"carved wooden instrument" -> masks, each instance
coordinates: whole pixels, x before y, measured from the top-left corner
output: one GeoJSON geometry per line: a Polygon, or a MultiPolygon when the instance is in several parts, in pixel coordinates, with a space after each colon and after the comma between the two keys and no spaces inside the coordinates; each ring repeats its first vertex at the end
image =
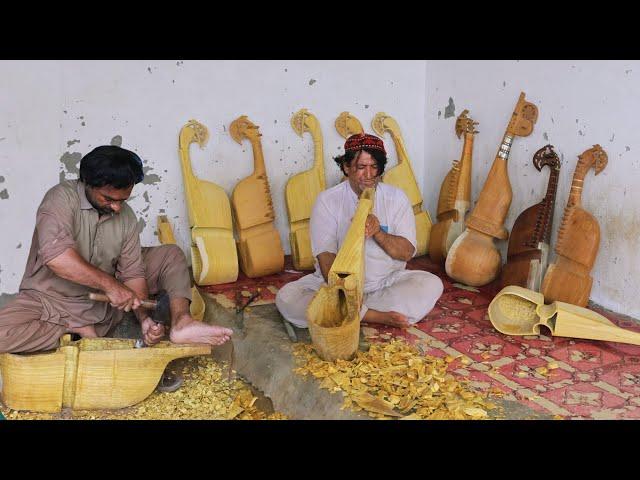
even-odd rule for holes
{"type": "Polygon", "coordinates": [[[517,286],[508,286],[499,292],[490,304],[488,310],[490,320],[495,328],[502,333],[509,335],[537,335],[541,333],[541,326],[548,328],[553,336],[609,341],[636,345],[640,345],[640,333],[629,331],[615,325],[604,316],[588,309],[559,301],[546,305],[544,297],[541,293],[517,286]]]}
{"type": "Polygon", "coordinates": [[[497,277],[501,266],[501,256],[492,239],[506,240],[509,232],[503,226],[512,198],[512,192],[507,169],[507,161],[514,136],[529,136],[538,117],[538,110],[535,105],[525,100],[525,94],[521,93],[507,128],[500,147],[474,209],[466,221],[466,229],[455,241],[449,250],[445,264],[446,273],[452,278],[467,285],[478,286],[486,285],[497,277]]]}
{"type": "Polygon", "coordinates": [[[45,412],[59,412],[64,406],[75,410],[120,409],[139,403],[153,392],[168,364],[178,358],[211,354],[212,346],[201,344],[174,344],[165,340],[147,348],[134,348],[135,339],[99,338],[84,338],[78,341],[71,341],[71,335],[67,334],[60,339],[60,347],[54,351],[31,355],[13,354],[7,353],[0,355],[0,375],[3,379],[2,392],[2,402],[12,409],[45,412]]]}
{"type": "Polygon", "coordinates": [[[542,280],[547,269],[551,231],[560,166],[560,160],[550,144],[537,151],[533,157],[533,164],[538,171],[542,171],[542,167],[547,166],[551,169],[546,194],[542,201],[524,210],[516,219],[510,235],[506,263],[503,267],[501,278],[502,286],[517,285],[539,292],[542,280]]]}
{"type": "Polygon", "coordinates": [[[417,246],[414,256],[421,256],[427,253],[432,225],[432,221],[428,211],[422,209],[423,199],[414,175],[409,157],[398,125],[395,119],[383,112],[378,112],[372,121],[372,127],[378,136],[383,137],[385,130],[389,132],[395,145],[397,156],[397,165],[385,171],[382,178],[383,182],[403,190],[407,196],[412,206],[416,223],[416,230],[417,246]]]}
{"type": "Polygon", "coordinates": [[[341,113],[335,121],[334,125],[337,131],[342,137],[346,139],[352,135],[356,134],[360,134],[364,132],[363,128],[361,124],[358,119],[346,111],[341,113]]]}
{"type": "Polygon", "coordinates": [[[474,129],[479,123],[467,116],[469,110],[464,110],[456,120],[455,131],[458,138],[464,133],[463,149],[460,161],[453,161],[453,166],[447,174],[441,186],[438,203],[437,218],[438,222],[432,227],[429,245],[429,256],[435,263],[443,263],[452,244],[463,232],[465,228],[465,217],[471,205],[471,178],[473,145],[474,135],[480,133],[474,129]]]}
{"type": "Polygon", "coordinates": [[[209,135],[205,126],[194,120],[190,120],[180,131],[179,140],[179,151],[185,188],[192,242],[191,251],[193,274],[197,285],[211,285],[236,281],[238,274],[238,263],[232,224],[231,211],[228,197],[224,190],[214,183],[198,179],[193,172],[189,152],[190,143],[197,142],[202,149],[206,145],[209,135]]]}
{"type": "MultiPolygon", "coordinates": [[[[157,219],[157,228],[158,238],[161,244],[175,244],[177,243],[170,223],[166,215],[159,215],[157,219]]],[[[204,300],[196,287],[192,286],[191,292],[192,298],[190,305],[190,312],[192,317],[198,320],[203,320],[205,309],[205,304],[204,300]]]]}
{"type": "Polygon", "coordinates": [[[302,137],[305,132],[309,132],[313,140],[314,150],[314,163],[311,169],[295,175],[288,180],[285,189],[285,198],[290,225],[290,239],[291,251],[294,268],[298,270],[313,270],[315,262],[311,249],[311,244],[309,230],[309,221],[314,203],[318,194],[326,188],[324,166],[322,135],[318,120],[306,109],[301,109],[292,116],[291,123],[292,127],[296,133],[302,137]]]}
{"type": "Polygon", "coordinates": [[[350,359],[355,353],[359,344],[360,311],[362,306],[364,281],[365,225],[367,217],[373,207],[375,191],[371,188],[367,188],[362,193],[348,232],[328,274],[328,285],[322,285],[307,308],[307,317],[311,338],[315,349],[323,360],[350,359]]]}
{"type": "Polygon", "coordinates": [[[581,203],[581,198],[584,179],[589,169],[594,166],[596,176],[607,166],[608,156],[601,146],[596,144],[592,148],[585,151],[579,157],[574,174],[568,201],[566,205],[555,248],[557,255],[556,262],[550,265],[542,283],[542,292],[547,302],[560,301],[581,306],[587,306],[592,285],[592,278],[589,274],[595,262],[600,242],[600,228],[598,222],[592,214],[582,208],[581,203]]]}
{"type": "Polygon", "coordinates": [[[238,236],[238,250],[240,261],[240,268],[250,279],[279,272],[284,269],[284,255],[279,234],[274,225],[275,215],[264,160],[258,127],[243,115],[232,122],[230,126],[230,136],[241,145],[243,139],[248,139],[252,146],[254,161],[254,171],[250,176],[240,181],[233,190],[231,199],[238,236]]]}

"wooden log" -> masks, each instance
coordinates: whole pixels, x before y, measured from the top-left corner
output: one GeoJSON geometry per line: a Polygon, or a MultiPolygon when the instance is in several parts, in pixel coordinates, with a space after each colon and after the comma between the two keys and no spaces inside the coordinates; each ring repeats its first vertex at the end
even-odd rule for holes
{"type": "Polygon", "coordinates": [[[274,225],[275,217],[260,138],[259,128],[243,115],[232,122],[229,129],[231,137],[241,145],[244,138],[248,139],[252,147],[254,159],[254,170],[252,174],[239,182],[235,187],[232,193],[231,199],[238,238],[237,247],[242,271],[250,278],[259,277],[279,272],[284,269],[284,255],[279,234],[274,225]]]}
{"type": "Polygon", "coordinates": [[[285,198],[290,227],[290,240],[292,259],[294,268],[298,270],[314,270],[315,260],[312,254],[309,227],[311,212],[318,194],[326,188],[324,166],[324,159],[321,128],[315,116],[306,109],[301,109],[292,116],[291,123],[292,127],[298,135],[303,136],[304,132],[309,132],[313,140],[314,150],[314,162],[311,169],[295,175],[288,180],[285,189],[285,198]]]}

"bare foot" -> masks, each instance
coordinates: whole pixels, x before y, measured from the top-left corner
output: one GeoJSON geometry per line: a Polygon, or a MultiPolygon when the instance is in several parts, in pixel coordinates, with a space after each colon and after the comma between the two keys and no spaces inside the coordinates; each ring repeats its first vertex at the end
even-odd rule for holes
{"type": "Polygon", "coordinates": [[[370,309],[369,309],[362,320],[363,322],[372,323],[378,323],[400,328],[408,328],[410,325],[406,316],[398,312],[393,311],[387,312],[382,312],[370,309]]]}
{"type": "Polygon", "coordinates": [[[69,332],[80,335],[83,338],[97,338],[98,336],[95,329],[94,325],[88,325],[81,327],[69,328],[69,332]]]}
{"type": "Polygon", "coordinates": [[[233,333],[232,330],[224,327],[212,325],[193,319],[190,314],[183,314],[170,329],[170,340],[174,343],[201,343],[210,344],[216,346],[221,345],[230,340],[233,333]]]}

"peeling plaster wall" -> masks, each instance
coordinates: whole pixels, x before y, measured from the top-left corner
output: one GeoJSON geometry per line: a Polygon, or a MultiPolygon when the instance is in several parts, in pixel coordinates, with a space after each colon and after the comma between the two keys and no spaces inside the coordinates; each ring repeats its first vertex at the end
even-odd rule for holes
{"type": "MultiPolygon", "coordinates": [[[[211,139],[203,150],[192,144],[191,155],[195,175],[221,185],[229,195],[236,183],[254,170],[250,143],[236,144],[228,134],[228,125],[244,113],[260,128],[265,159],[276,215],[276,223],[285,251],[289,253],[289,231],[284,198],[285,183],[290,176],[311,167],[313,155],[311,136],[298,137],[289,124],[293,113],[305,106],[319,119],[324,137],[325,165],[329,187],[341,179],[332,157],[342,152],[343,140],[332,125],[340,112],[348,110],[360,120],[367,132],[375,112],[385,111],[399,122],[418,178],[424,178],[424,148],[425,62],[417,61],[174,61],[0,61],[0,220],[3,230],[0,240],[0,294],[16,293],[24,270],[33,231],[36,210],[46,190],[63,179],[77,178],[80,157],[98,145],[113,144],[136,151],[145,162],[145,184],[137,185],[129,202],[141,221],[143,246],[159,244],[155,232],[157,214],[168,215],[179,245],[188,253],[189,228],[177,147],[179,129],[190,119],[196,119],[208,127],[211,139]]],[[[387,134],[391,166],[395,165],[396,152],[387,134]]]]}
{"type": "MultiPolygon", "coordinates": [[[[600,144],[608,154],[609,164],[597,177],[591,169],[585,180],[582,200],[584,207],[599,221],[601,232],[600,250],[592,272],[594,281],[590,299],[610,309],[640,318],[640,286],[637,281],[637,269],[640,264],[640,170],[640,144],[637,131],[640,100],[640,61],[426,61],[426,112],[425,147],[426,161],[424,182],[425,202],[435,220],[437,201],[442,180],[451,166],[451,160],[460,158],[462,143],[454,134],[455,118],[465,109],[469,109],[471,118],[479,122],[473,154],[472,197],[474,204],[485,180],[520,92],[524,90],[527,99],[539,107],[539,118],[530,137],[515,138],[509,161],[509,172],[513,193],[512,203],[505,225],[510,231],[517,216],[526,208],[540,201],[545,193],[549,175],[547,167],[540,174],[532,165],[533,154],[543,145],[552,144],[562,161],[553,225],[552,248],[555,244],[578,155],[595,144],[600,144]]],[[[507,241],[498,242],[505,259],[507,241]]]]}

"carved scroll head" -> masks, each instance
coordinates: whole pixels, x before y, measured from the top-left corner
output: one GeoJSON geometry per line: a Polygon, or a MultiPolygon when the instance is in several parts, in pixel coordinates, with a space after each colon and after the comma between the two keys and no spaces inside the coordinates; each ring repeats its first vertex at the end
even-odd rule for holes
{"type": "Polygon", "coordinates": [[[540,172],[544,166],[549,166],[550,169],[560,170],[560,160],[558,156],[554,150],[552,145],[549,144],[537,150],[533,157],[533,163],[535,167],[540,172]]]}
{"type": "Polygon", "coordinates": [[[303,136],[304,132],[312,133],[314,131],[319,129],[319,124],[316,117],[305,108],[302,108],[292,116],[291,121],[291,125],[294,130],[299,136],[303,136]]]}
{"type": "Polygon", "coordinates": [[[525,96],[524,92],[521,92],[507,129],[507,133],[511,135],[524,136],[530,135],[537,120],[538,116],[538,109],[536,105],[525,100],[525,96]]]}
{"type": "Polygon", "coordinates": [[[585,165],[587,169],[593,166],[595,171],[596,175],[600,173],[606,166],[608,162],[608,155],[602,148],[598,143],[591,148],[582,153],[579,157],[579,162],[585,165]]]}
{"type": "Polygon", "coordinates": [[[335,127],[338,132],[342,137],[346,139],[352,135],[357,134],[363,133],[364,131],[362,126],[358,119],[353,116],[347,111],[341,113],[335,122],[335,127]]]}
{"type": "Polygon", "coordinates": [[[242,115],[231,123],[229,129],[231,137],[238,143],[241,144],[243,139],[246,138],[250,140],[257,140],[261,135],[259,131],[259,127],[251,122],[246,115],[242,115]]]}
{"type": "Polygon", "coordinates": [[[180,147],[188,147],[192,142],[197,142],[200,148],[204,148],[209,138],[209,133],[207,128],[202,124],[195,120],[191,119],[182,128],[179,135],[180,147]]]}
{"type": "Polygon", "coordinates": [[[387,131],[396,135],[399,135],[400,131],[399,125],[394,118],[388,115],[384,112],[378,112],[374,117],[372,121],[372,128],[379,137],[384,137],[384,132],[387,131]]]}
{"type": "Polygon", "coordinates": [[[463,133],[475,134],[479,133],[475,128],[476,125],[478,125],[478,122],[473,121],[473,119],[467,116],[470,111],[466,109],[457,117],[455,125],[455,131],[458,138],[460,138],[463,133]]]}

